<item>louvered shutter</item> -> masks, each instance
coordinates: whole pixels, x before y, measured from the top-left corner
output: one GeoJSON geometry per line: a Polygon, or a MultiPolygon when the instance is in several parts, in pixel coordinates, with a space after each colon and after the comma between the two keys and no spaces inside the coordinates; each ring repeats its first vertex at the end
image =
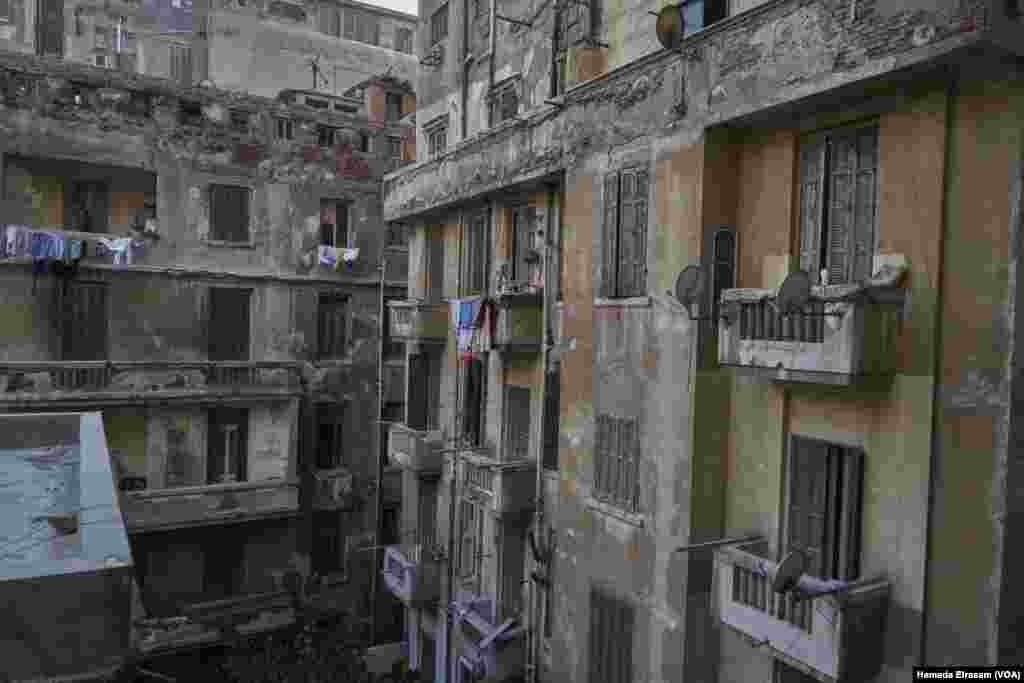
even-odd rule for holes
{"type": "Polygon", "coordinates": [[[598,498],[603,497],[607,486],[608,434],[608,417],[603,415],[597,415],[595,425],[594,450],[594,489],[598,498]]]}
{"type": "Polygon", "coordinates": [[[429,368],[428,357],[424,354],[414,354],[409,357],[409,374],[408,397],[406,423],[412,430],[427,430],[427,407],[429,399],[429,368]]]}
{"type": "Polygon", "coordinates": [[[850,282],[853,250],[852,242],[854,223],[855,180],[857,167],[856,150],[856,139],[853,133],[846,132],[830,136],[827,155],[828,191],[827,241],[826,247],[827,255],[828,280],[831,285],[850,282]]]}
{"type": "Polygon", "coordinates": [[[467,362],[463,365],[464,380],[463,403],[463,434],[473,445],[477,445],[479,441],[479,416],[481,409],[480,400],[481,402],[480,385],[481,374],[479,371],[480,361],[474,359],[467,362]]]}
{"type": "Polygon", "coordinates": [[[533,212],[528,206],[515,210],[513,217],[513,266],[512,279],[516,281],[527,281],[529,274],[529,265],[527,258],[530,250],[533,226],[533,212]]]}
{"type": "Polygon", "coordinates": [[[812,281],[817,282],[820,268],[820,244],[823,216],[823,183],[825,164],[825,137],[820,135],[806,139],[801,145],[800,156],[800,268],[811,275],[812,281]]]}
{"type": "Polygon", "coordinates": [[[618,296],[626,297],[644,295],[646,288],[646,248],[648,175],[645,169],[622,171],[620,186],[620,224],[619,251],[617,259],[618,275],[618,296]]]}
{"type": "Polygon", "coordinates": [[[601,248],[602,254],[602,267],[600,277],[600,295],[605,298],[615,297],[618,254],[619,187],[619,173],[610,173],[605,176],[604,185],[604,221],[603,236],[601,248]]]}
{"type": "Polygon", "coordinates": [[[828,486],[827,478],[828,460],[826,447],[819,443],[795,437],[791,441],[791,455],[790,459],[791,485],[788,519],[787,550],[798,550],[803,552],[807,559],[807,573],[819,577],[824,576],[829,564],[826,554],[826,542],[827,526],[826,522],[828,486]]]}
{"type": "Polygon", "coordinates": [[[861,520],[861,494],[863,483],[863,473],[864,459],[861,453],[845,448],[841,454],[842,461],[839,497],[840,510],[839,523],[839,537],[836,544],[837,548],[838,566],[834,577],[843,580],[853,580],[859,577],[860,532],[861,520]]]}
{"type": "Polygon", "coordinates": [[[872,273],[877,217],[878,193],[877,187],[878,141],[878,128],[872,127],[859,129],[856,133],[855,141],[856,149],[856,169],[853,208],[852,265],[851,269],[852,279],[858,281],[868,278],[872,273]]]}

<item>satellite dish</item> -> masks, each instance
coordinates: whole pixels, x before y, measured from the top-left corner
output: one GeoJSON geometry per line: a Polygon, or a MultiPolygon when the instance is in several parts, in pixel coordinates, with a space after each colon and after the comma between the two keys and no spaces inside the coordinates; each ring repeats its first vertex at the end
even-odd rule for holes
{"type": "Polygon", "coordinates": [[[775,299],[775,308],[784,315],[802,311],[810,297],[811,291],[811,282],[810,277],[805,271],[795,271],[786,277],[780,286],[775,299]]]}
{"type": "Polygon", "coordinates": [[[679,48],[684,34],[685,24],[681,5],[667,5],[657,13],[656,32],[658,40],[665,49],[674,50],[679,48]]]}
{"type": "Polygon", "coordinates": [[[704,270],[699,266],[692,265],[685,268],[678,276],[675,283],[674,293],[675,297],[686,309],[692,320],[695,316],[691,307],[700,304],[704,290],[704,270]]]}
{"type": "Polygon", "coordinates": [[[786,593],[792,591],[796,586],[806,567],[806,558],[802,552],[796,550],[789,553],[777,566],[771,577],[771,589],[777,593],[786,593]]]}

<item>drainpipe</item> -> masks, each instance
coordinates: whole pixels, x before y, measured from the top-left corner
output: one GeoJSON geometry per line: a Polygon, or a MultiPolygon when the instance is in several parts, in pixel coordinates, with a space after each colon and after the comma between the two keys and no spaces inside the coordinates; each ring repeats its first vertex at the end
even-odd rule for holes
{"type": "Polygon", "coordinates": [[[374,515],[374,549],[373,568],[371,572],[371,599],[370,632],[371,645],[376,643],[377,630],[378,586],[378,575],[382,566],[380,559],[381,525],[383,506],[383,495],[384,461],[383,457],[384,401],[383,362],[384,353],[385,317],[384,312],[385,300],[384,296],[387,255],[385,250],[378,265],[379,275],[378,340],[377,385],[377,416],[376,425],[377,431],[376,448],[376,495],[374,515]]]}
{"type": "Polygon", "coordinates": [[[959,73],[951,73],[947,85],[944,152],[943,215],[939,240],[936,291],[936,309],[933,338],[935,355],[934,359],[932,401],[933,405],[931,431],[929,465],[928,498],[926,512],[926,533],[924,543],[924,568],[923,572],[921,638],[919,650],[919,666],[924,666],[928,663],[927,648],[929,594],[928,585],[932,561],[930,555],[934,533],[934,514],[936,491],[936,474],[942,424],[942,419],[939,408],[942,400],[942,385],[941,380],[943,368],[942,349],[942,333],[944,290],[942,283],[944,272],[944,246],[949,228],[948,205],[947,198],[950,192],[952,147],[954,143],[953,131],[956,99],[959,92],[959,73]]]}
{"type": "Polygon", "coordinates": [[[463,37],[461,69],[461,138],[464,142],[468,137],[468,112],[467,108],[470,71],[471,67],[469,42],[470,36],[470,24],[469,8],[470,0],[463,0],[463,37]]]}

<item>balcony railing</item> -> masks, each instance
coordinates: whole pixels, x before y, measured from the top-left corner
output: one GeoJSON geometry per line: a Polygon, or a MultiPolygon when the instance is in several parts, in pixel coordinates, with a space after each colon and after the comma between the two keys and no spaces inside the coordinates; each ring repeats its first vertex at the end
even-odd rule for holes
{"type": "Polygon", "coordinates": [[[120,503],[129,531],[136,532],[215,524],[261,518],[283,516],[298,513],[298,484],[288,480],[261,481],[124,492],[120,503]]]}
{"type": "Polygon", "coordinates": [[[737,289],[727,290],[722,293],[718,356],[721,365],[746,369],[771,380],[846,385],[851,385],[866,377],[883,377],[892,375],[896,368],[895,344],[904,303],[904,290],[893,285],[899,277],[888,275],[884,280],[876,279],[863,284],[813,287],[811,298],[799,311],[783,315],[776,307],[774,290],[737,289]]]}
{"type": "Polygon", "coordinates": [[[484,504],[497,514],[514,513],[533,509],[535,494],[536,463],[528,460],[506,462],[495,460],[478,452],[465,452],[461,464],[464,497],[484,504]]]}
{"type": "Polygon", "coordinates": [[[113,399],[182,397],[216,394],[257,393],[292,394],[298,392],[300,376],[299,364],[292,362],[209,361],[183,362],[179,361],[50,361],[46,362],[0,362],[0,402],[13,402],[29,400],[47,400],[93,396],[113,399]]]}
{"type": "Polygon", "coordinates": [[[434,303],[430,304],[408,301],[394,301],[388,303],[390,314],[390,336],[395,339],[420,342],[443,343],[448,337],[450,323],[447,303],[434,303]]]}
{"type": "Polygon", "coordinates": [[[883,579],[854,580],[845,592],[798,601],[792,596],[773,593],[757,565],[763,561],[771,571],[776,564],[736,548],[725,548],[716,551],[716,585],[714,597],[721,622],[742,634],[758,646],[767,647],[774,656],[799,669],[814,673],[816,678],[835,683],[871,680],[880,671],[885,618],[889,603],[889,582],[883,579]]]}
{"type": "Polygon", "coordinates": [[[523,293],[519,294],[506,294],[498,297],[497,316],[493,344],[496,348],[513,351],[539,351],[543,340],[543,317],[542,296],[538,293],[523,293]]]}
{"type": "Polygon", "coordinates": [[[347,468],[335,468],[327,470],[318,470],[314,472],[314,479],[315,485],[313,507],[318,510],[334,510],[347,509],[354,503],[353,486],[353,475],[347,468]]]}
{"type": "Polygon", "coordinates": [[[422,473],[431,473],[440,472],[443,462],[443,456],[441,452],[442,442],[438,434],[436,439],[431,437],[431,433],[412,429],[402,424],[392,424],[389,431],[389,458],[395,464],[403,468],[422,473]]]}
{"type": "Polygon", "coordinates": [[[426,539],[413,547],[389,546],[385,549],[383,576],[385,583],[393,594],[408,605],[419,606],[434,602],[439,598],[441,571],[440,564],[432,555],[433,540],[426,539]]]}

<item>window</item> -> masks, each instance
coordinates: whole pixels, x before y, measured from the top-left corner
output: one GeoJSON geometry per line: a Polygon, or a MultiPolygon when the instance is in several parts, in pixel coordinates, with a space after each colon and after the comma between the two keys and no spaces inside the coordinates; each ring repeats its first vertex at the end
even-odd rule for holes
{"type": "Polygon", "coordinates": [[[0,0],[0,23],[9,23],[11,19],[10,17],[11,13],[11,0],[0,0]]]}
{"type": "Polygon", "coordinates": [[[324,5],[320,7],[318,19],[319,24],[318,29],[321,33],[336,37],[341,37],[341,13],[338,7],[328,5],[324,5]]]}
{"type": "Polygon", "coordinates": [[[385,94],[386,121],[398,121],[402,116],[402,95],[398,93],[393,93],[389,92],[385,94]]]}
{"type": "Polygon", "coordinates": [[[343,450],[344,442],[343,438],[344,412],[343,406],[335,404],[318,404],[317,409],[317,419],[316,468],[321,469],[334,469],[346,465],[343,450]]]}
{"type": "Polygon", "coordinates": [[[531,393],[529,387],[506,386],[505,390],[504,413],[504,460],[516,460],[527,459],[529,455],[530,429],[531,423],[531,393]]]}
{"type": "Polygon", "coordinates": [[[339,129],[322,124],[317,126],[318,138],[318,143],[320,147],[329,147],[335,144],[336,134],[339,129]]]}
{"type": "Polygon", "coordinates": [[[294,136],[294,124],[291,119],[281,118],[275,118],[275,134],[277,139],[282,140],[292,140],[294,136]]]}
{"type": "Polygon", "coordinates": [[[348,297],[334,295],[321,295],[319,299],[318,316],[318,356],[322,359],[337,359],[344,358],[347,350],[348,326],[348,297]]]}
{"type": "Polygon", "coordinates": [[[647,258],[646,248],[648,185],[648,170],[643,168],[636,168],[608,174],[605,178],[604,191],[603,271],[601,282],[601,296],[608,298],[642,296],[646,294],[647,258]]]}
{"type": "Polygon", "coordinates": [[[207,484],[213,484],[231,482],[245,482],[247,475],[247,454],[248,410],[243,408],[218,407],[208,410],[207,453],[207,484]]]}
{"type": "Polygon", "coordinates": [[[344,27],[344,38],[374,45],[379,44],[379,20],[374,16],[350,9],[346,9],[344,27]]]}
{"type": "Polygon", "coordinates": [[[223,532],[209,538],[203,548],[203,575],[205,587],[204,596],[206,600],[215,600],[229,598],[241,593],[245,578],[244,563],[244,538],[236,534],[223,532]]]}
{"type": "Polygon", "coordinates": [[[807,558],[807,573],[823,579],[853,580],[858,576],[859,566],[863,456],[858,450],[793,435],[790,442],[789,469],[789,489],[786,522],[786,553],[799,549],[807,558]]]}
{"type": "Polygon", "coordinates": [[[479,595],[482,583],[482,574],[484,551],[484,511],[479,505],[470,501],[461,501],[460,530],[459,576],[463,587],[479,595]]]}
{"type": "Polygon", "coordinates": [[[250,207],[250,188],[222,185],[210,185],[210,240],[237,243],[248,243],[249,239],[250,207]]]}
{"type": "Polygon", "coordinates": [[[44,56],[63,56],[64,50],[64,0],[39,0],[37,12],[36,36],[37,54],[44,56]]]}
{"type": "Polygon", "coordinates": [[[834,130],[812,136],[801,142],[800,157],[800,267],[811,275],[813,281],[818,281],[821,271],[827,271],[827,284],[840,284],[861,280],[870,277],[875,246],[878,199],[878,128],[872,126],[834,130]]]}
{"type": "Polygon", "coordinates": [[[445,152],[447,148],[447,133],[448,125],[447,116],[441,121],[425,127],[425,134],[427,138],[428,156],[431,157],[437,156],[445,152]]]}
{"type": "Polygon", "coordinates": [[[388,158],[399,160],[402,158],[401,138],[394,136],[388,136],[385,138],[386,148],[386,153],[388,158]]]}
{"type": "Polygon", "coordinates": [[[485,293],[487,286],[487,265],[489,229],[490,225],[489,212],[485,209],[469,216],[463,224],[463,239],[461,251],[462,262],[461,267],[462,295],[481,294],[485,293]]]}
{"type": "Polygon", "coordinates": [[[320,240],[321,245],[348,249],[353,241],[350,232],[350,224],[349,217],[351,202],[337,199],[321,199],[320,206],[320,221],[321,225],[320,240]]]}
{"type": "Polygon", "coordinates": [[[250,116],[249,112],[238,110],[230,110],[230,125],[232,129],[239,132],[246,133],[249,131],[250,123],[250,116]]]}
{"type": "Polygon", "coordinates": [[[279,0],[275,0],[269,3],[267,11],[270,15],[286,19],[297,22],[305,22],[307,17],[305,10],[300,6],[287,2],[283,2],[279,0]]]}
{"type": "Polygon", "coordinates": [[[446,2],[439,7],[432,15],[430,21],[430,42],[431,46],[435,45],[446,38],[448,34],[448,3],[446,2]]]}
{"type": "Polygon", "coordinates": [[[73,361],[102,360],[107,359],[108,323],[109,318],[107,286],[103,283],[97,283],[76,281],[69,285],[63,299],[65,311],[62,322],[62,360],[73,361]]]}
{"type": "Polygon", "coordinates": [[[596,498],[603,500],[629,512],[638,511],[639,494],[640,431],[637,420],[616,418],[606,415],[598,415],[596,422],[595,455],[594,462],[595,473],[594,494],[596,498]]]}
{"type": "Polygon", "coordinates": [[[371,153],[371,138],[366,132],[359,132],[357,140],[358,146],[358,151],[362,153],[371,153]]]}
{"type": "Polygon", "coordinates": [[[501,569],[500,593],[497,608],[497,622],[501,623],[508,619],[522,619],[523,593],[524,554],[526,545],[522,527],[515,527],[510,524],[504,527],[504,532],[501,536],[501,569]]]}
{"type": "Polygon", "coordinates": [[[179,102],[179,124],[186,126],[201,126],[203,121],[203,116],[201,107],[198,103],[186,101],[179,102]]]}
{"type": "Polygon", "coordinates": [[[427,275],[427,280],[425,288],[426,301],[434,303],[441,301],[443,290],[444,262],[444,241],[442,236],[436,232],[434,236],[426,239],[426,258],[425,271],[427,275]]]}
{"type": "Polygon", "coordinates": [[[170,488],[188,484],[188,432],[182,429],[170,428],[166,433],[167,453],[165,467],[165,487],[170,488]]]}
{"type": "Polygon", "coordinates": [[[462,400],[462,433],[471,447],[480,447],[484,445],[486,414],[487,379],[487,360],[473,358],[461,364],[460,369],[462,388],[461,396],[462,400]]]}
{"type": "Polygon", "coordinates": [[[680,7],[683,16],[684,26],[684,35],[688,35],[701,30],[726,17],[727,9],[725,0],[683,0],[680,7]]]}
{"type": "Polygon", "coordinates": [[[108,28],[104,26],[94,26],[94,48],[99,49],[105,49],[109,47],[108,34],[108,28]]]}
{"type": "Polygon", "coordinates": [[[108,65],[107,59],[107,55],[103,54],[94,54],[94,60],[95,66],[106,68],[108,65]]]}
{"type": "Polygon", "coordinates": [[[589,678],[593,683],[629,683],[633,680],[632,663],[632,638],[635,620],[634,607],[599,588],[594,587],[591,591],[590,600],[589,659],[591,668],[589,678]]]}
{"type": "Polygon", "coordinates": [[[192,79],[192,55],[190,46],[177,44],[170,45],[170,78],[181,85],[187,86],[191,85],[192,79]]]}
{"type": "Polygon", "coordinates": [[[214,287],[209,289],[209,309],[208,316],[209,342],[208,351],[210,360],[218,361],[249,360],[250,314],[251,289],[214,287]]]}
{"type": "Polygon", "coordinates": [[[315,512],[315,524],[316,542],[314,543],[312,563],[314,572],[322,576],[330,575],[335,579],[346,576],[346,536],[343,530],[341,520],[337,512],[325,512],[315,512]]]}
{"type": "Polygon", "coordinates": [[[544,405],[543,460],[543,466],[547,469],[557,471],[559,466],[560,400],[560,371],[547,373],[544,405]]]}
{"type": "Polygon", "coordinates": [[[491,125],[497,125],[503,122],[516,118],[518,111],[519,104],[518,91],[518,80],[513,81],[497,87],[492,94],[490,99],[491,113],[491,125]]]}
{"type": "Polygon", "coordinates": [[[110,198],[109,185],[101,181],[71,181],[69,191],[65,197],[65,226],[69,229],[84,232],[107,233],[110,213],[110,198]]]}
{"type": "Polygon", "coordinates": [[[411,429],[422,431],[435,430],[440,427],[439,418],[440,387],[441,379],[441,355],[437,353],[412,354],[409,359],[408,396],[406,423],[411,429]]]}
{"type": "Polygon", "coordinates": [[[412,53],[412,49],[413,35],[411,30],[407,28],[399,28],[396,30],[395,47],[396,51],[407,53],[412,53]]]}
{"type": "Polygon", "coordinates": [[[526,205],[512,210],[512,229],[510,233],[511,241],[509,253],[512,255],[510,263],[509,278],[512,282],[523,283],[529,282],[533,263],[536,259],[533,248],[534,242],[534,210],[526,205]]]}

